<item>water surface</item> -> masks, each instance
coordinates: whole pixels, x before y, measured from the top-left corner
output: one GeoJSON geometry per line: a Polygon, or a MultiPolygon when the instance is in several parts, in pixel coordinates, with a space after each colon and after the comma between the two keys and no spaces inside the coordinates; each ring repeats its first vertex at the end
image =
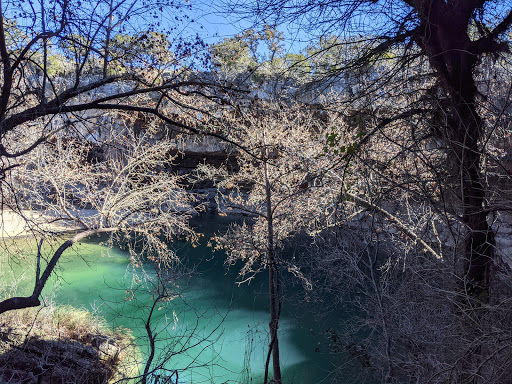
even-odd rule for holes
{"type": "MultiPolygon", "coordinates": [[[[235,284],[236,268],[226,272],[223,263],[223,253],[212,254],[211,249],[203,245],[193,248],[183,243],[175,243],[183,263],[195,266],[197,273],[180,278],[170,289],[176,294],[171,300],[156,305],[150,326],[156,337],[156,355],[153,367],[161,367],[179,374],[179,383],[261,383],[269,341],[268,326],[269,321],[266,276],[263,272],[249,285],[235,284]]],[[[129,264],[129,255],[118,249],[109,249],[98,244],[98,240],[92,240],[75,246],[64,254],[59,264],[58,273],[47,286],[44,293],[48,300],[52,298],[59,303],[82,307],[100,314],[114,327],[121,326],[131,329],[144,354],[149,354],[146,322],[155,296],[151,292],[151,282],[137,285],[135,291],[131,289],[136,278],[129,264]]],[[[322,328],[315,323],[313,309],[306,303],[295,305],[285,303],[280,322],[279,335],[283,373],[286,383],[314,383],[329,382],[329,373],[332,367],[329,356],[321,345],[322,328]]]]}

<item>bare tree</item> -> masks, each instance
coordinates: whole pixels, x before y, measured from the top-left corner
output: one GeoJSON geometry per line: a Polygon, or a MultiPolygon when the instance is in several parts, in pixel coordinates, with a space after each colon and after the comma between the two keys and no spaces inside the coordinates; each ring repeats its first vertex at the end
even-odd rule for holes
{"type": "Polygon", "coordinates": [[[182,279],[190,276],[195,271],[187,271],[180,262],[173,262],[173,267],[165,270],[157,268],[152,274],[152,279],[131,283],[129,288],[122,290],[126,293],[127,299],[121,302],[104,302],[111,312],[118,313],[118,318],[129,319],[132,330],[140,329],[141,336],[134,339],[142,353],[143,360],[137,362],[140,368],[138,374],[128,379],[140,383],[178,383],[182,381],[184,376],[192,377],[191,373],[199,368],[210,367],[216,363],[215,358],[211,353],[222,334],[219,329],[223,322],[223,317],[214,323],[204,311],[194,307],[192,303],[187,300],[187,289],[182,286],[182,279]],[[193,317],[184,321],[191,313],[193,317]]]}
{"type": "Polygon", "coordinates": [[[62,227],[74,230],[76,234],[65,240],[48,260],[44,260],[40,252],[37,256],[37,266],[34,290],[30,296],[7,298],[0,303],[0,312],[39,305],[39,296],[65,250],[84,238],[103,233],[109,234],[110,244],[124,244],[130,253],[131,262],[135,267],[139,266],[144,271],[142,259],[148,259],[165,270],[176,257],[166,242],[178,235],[193,241],[197,238],[194,231],[188,227],[187,220],[202,207],[194,203],[194,195],[184,190],[181,177],[173,173],[171,169],[173,159],[176,155],[176,146],[168,140],[154,141],[154,137],[148,133],[136,136],[128,130],[121,130],[115,125],[109,138],[110,145],[105,152],[87,160],[94,148],[74,138],[61,138],[52,143],[39,146],[22,159],[23,165],[11,171],[10,178],[17,192],[17,204],[26,208],[37,207],[40,215],[39,219],[28,222],[33,235],[50,240],[59,234],[52,231],[50,224],[60,223],[62,227]]]}
{"type": "MultiPolygon", "coordinates": [[[[490,55],[501,57],[510,50],[506,35],[512,25],[512,11],[506,2],[469,1],[433,1],[371,2],[344,1],[308,3],[309,2],[270,1],[260,3],[257,11],[247,4],[247,8],[266,21],[275,18],[279,21],[300,22],[302,27],[314,32],[346,33],[349,38],[340,44],[357,45],[352,58],[343,63],[334,72],[357,68],[387,58],[384,54],[390,53],[392,66],[386,71],[376,72],[356,101],[365,95],[382,100],[381,87],[391,81],[401,85],[400,92],[384,94],[400,108],[385,109],[378,117],[381,129],[394,122],[402,121],[407,126],[430,126],[436,139],[441,143],[447,157],[450,175],[457,185],[454,195],[460,202],[460,219],[467,230],[465,249],[459,259],[464,261],[463,274],[463,290],[469,290],[478,301],[488,296],[491,266],[494,261],[494,232],[488,223],[487,190],[481,166],[486,149],[486,131],[494,122],[485,113],[486,90],[478,87],[482,60],[490,55]],[[404,90],[417,83],[419,78],[431,79],[420,88],[415,88],[411,98],[403,98],[404,90]],[[420,71],[404,72],[414,64],[420,71]],[[353,38],[357,34],[362,35],[360,39],[353,38]]],[[[352,105],[360,109],[361,102],[352,105]]],[[[340,41],[331,47],[339,47],[340,41]]],[[[429,148],[422,148],[424,154],[429,148]]]]}
{"type": "Polygon", "coordinates": [[[2,181],[8,171],[18,166],[17,159],[53,136],[77,130],[77,121],[90,121],[93,127],[89,133],[78,129],[81,134],[94,135],[102,121],[98,116],[106,111],[121,110],[155,115],[178,130],[196,133],[201,131],[197,124],[183,118],[181,111],[189,109],[199,113],[197,102],[189,103],[185,95],[191,94],[200,95],[218,105],[222,94],[219,88],[213,93],[214,83],[194,72],[194,63],[205,64],[208,56],[203,43],[197,38],[189,40],[179,34],[175,27],[176,23],[190,23],[187,14],[188,5],[180,6],[168,1],[148,2],[133,0],[83,2],[64,0],[55,2],[13,1],[4,2],[1,7],[0,48],[2,83],[0,98],[0,153],[2,161],[2,181]]]}
{"type": "MultiPolygon", "coordinates": [[[[231,135],[240,137],[245,148],[250,149],[252,155],[240,153],[238,159],[239,168],[235,173],[220,169],[214,170],[213,174],[218,180],[219,195],[218,202],[220,211],[237,213],[249,216],[242,224],[232,224],[226,234],[214,237],[215,247],[224,249],[227,254],[227,265],[233,265],[240,260],[244,263],[239,273],[240,284],[250,282],[258,272],[267,269],[270,316],[269,328],[270,334],[269,348],[266,361],[264,382],[269,383],[269,363],[272,356],[273,382],[282,383],[278,334],[283,295],[281,272],[287,271],[299,278],[308,287],[309,283],[293,260],[286,260],[281,257],[281,252],[294,236],[315,228],[318,224],[317,220],[325,220],[324,213],[331,209],[338,194],[337,185],[325,171],[333,157],[325,155],[322,137],[325,131],[324,122],[318,119],[307,108],[287,103],[280,104],[275,102],[253,101],[248,110],[244,107],[230,119],[225,119],[231,135]]],[[[202,170],[207,173],[212,169],[202,170]]]]}
{"type": "MultiPolygon", "coordinates": [[[[258,3],[257,10],[249,3],[241,4],[266,23],[287,21],[312,34],[336,36],[330,43],[309,54],[312,61],[343,50],[345,55],[333,55],[331,65],[312,67],[315,85],[328,84],[351,90],[330,106],[347,116],[347,123],[361,134],[350,149],[334,138],[327,142],[352,164],[338,175],[355,181],[338,210],[337,226],[350,227],[350,217],[359,217],[352,203],[367,208],[375,232],[369,234],[369,244],[386,236],[385,247],[395,257],[360,260],[360,264],[346,263],[360,273],[359,285],[373,302],[367,318],[376,320],[371,329],[385,341],[374,355],[381,363],[381,380],[391,382],[412,372],[418,382],[501,382],[507,376],[504,362],[511,357],[505,345],[498,346],[488,335],[491,328],[507,339],[507,327],[499,325],[510,311],[505,303],[508,291],[500,270],[507,255],[498,247],[495,230],[500,216],[508,214],[510,180],[502,161],[510,150],[510,141],[505,139],[510,132],[510,96],[507,84],[510,78],[510,34],[512,11],[508,2],[468,1],[349,1],[320,2],[271,0],[258,3]],[[407,303],[406,287],[439,309],[426,323],[407,303]],[[415,325],[428,331],[414,335],[415,325]],[[404,315],[396,318],[389,307],[404,315]],[[410,361],[404,351],[416,355],[410,361]],[[384,268],[391,273],[374,273],[384,268]],[[359,179],[354,180],[352,172],[357,172],[359,179]],[[410,321],[408,327],[399,321],[410,321]],[[404,327],[393,328],[398,323],[404,327]]],[[[339,272],[334,261],[329,267],[339,272]]]]}
{"type": "MultiPolygon", "coordinates": [[[[45,223],[35,223],[23,210],[32,207],[42,211],[53,221],[76,225],[81,231],[64,243],[51,260],[46,269],[36,276],[36,286],[30,298],[11,300],[3,308],[7,310],[38,303],[38,296],[63,251],[82,238],[105,232],[118,239],[133,230],[145,238],[144,247],[155,253],[163,263],[170,254],[159,236],[188,230],[184,223],[191,212],[187,204],[191,196],[183,193],[180,178],[167,172],[178,149],[168,140],[182,133],[206,133],[200,121],[222,105],[223,90],[194,71],[194,63],[203,60],[204,44],[198,39],[187,40],[174,28],[175,22],[188,23],[187,5],[181,7],[171,2],[107,1],[85,2],[64,0],[55,2],[12,1],[1,3],[0,54],[3,78],[0,99],[0,139],[2,212],[13,211],[23,218],[38,237],[48,238],[54,235],[45,223]]],[[[208,135],[222,137],[220,132],[208,131],[208,135]]]]}

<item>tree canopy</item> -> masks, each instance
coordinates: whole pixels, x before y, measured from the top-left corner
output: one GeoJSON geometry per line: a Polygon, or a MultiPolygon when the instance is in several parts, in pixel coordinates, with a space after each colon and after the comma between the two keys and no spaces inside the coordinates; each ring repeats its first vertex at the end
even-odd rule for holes
{"type": "MultiPolygon", "coordinates": [[[[464,0],[337,0],[333,1],[283,0],[238,1],[230,8],[255,22],[253,27],[207,47],[199,38],[186,39],[179,34],[181,24],[187,22],[188,3],[104,0],[84,4],[77,0],[4,2],[1,9],[0,50],[2,85],[0,92],[0,180],[3,206],[24,214],[26,209],[35,207],[50,219],[78,227],[80,232],[63,242],[42,269],[38,253],[34,288],[28,296],[0,300],[0,312],[39,305],[41,291],[65,249],[91,234],[109,233],[109,242],[127,246],[132,264],[141,267],[148,260],[167,273],[178,262],[168,243],[179,235],[193,242],[199,238],[187,220],[204,208],[193,182],[205,183],[216,192],[216,212],[235,212],[245,219],[212,239],[217,248],[226,251],[226,265],[244,262],[239,274],[241,281],[251,281],[255,273],[267,268],[270,322],[264,382],[271,382],[270,358],[276,383],[287,381],[281,371],[278,337],[285,269],[303,283],[308,300],[323,296],[353,316],[330,334],[335,350],[347,350],[362,366],[372,381],[391,382],[495,383],[510,377],[510,259],[499,243],[500,227],[510,213],[511,179],[511,64],[512,8],[506,1],[464,0]],[[194,150],[204,157],[192,172],[175,171],[175,163],[194,150]],[[295,29],[305,48],[294,53],[281,26],[295,29]],[[283,258],[281,251],[296,244],[306,238],[305,255],[283,258]],[[213,152],[223,159],[213,165],[206,164],[213,152]],[[216,140],[210,153],[206,136],[216,140]]],[[[159,281],[147,322],[148,337],[154,342],[150,319],[159,300],[169,298],[164,284],[159,281]]],[[[25,217],[35,235],[44,239],[55,234],[25,217]]]]}

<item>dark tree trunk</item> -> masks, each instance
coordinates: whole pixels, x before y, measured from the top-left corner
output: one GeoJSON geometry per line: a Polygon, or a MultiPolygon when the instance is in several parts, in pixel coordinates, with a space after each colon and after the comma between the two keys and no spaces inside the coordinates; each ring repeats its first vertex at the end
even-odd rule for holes
{"type": "Polygon", "coordinates": [[[268,383],[268,369],[270,353],[272,354],[273,372],[273,383],[282,384],[282,379],[280,367],[280,358],[278,337],[277,333],[278,329],[280,312],[279,310],[280,302],[278,282],[278,274],[275,257],[274,234],[273,221],[272,202],[271,198],[272,192],[267,170],[267,165],[265,162],[264,166],[265,172],[266,194],[266,204],[267,236],[267,265],[269,272],[269,290],[270,312],[270,318],[269,327],[271,340],[269,347],[269,352],[265,368],[265,376],[264,383],[268,383]]]}
{"type": "Polygon", "coordinates": [[[269,325],[271,340],[269,348],[271,349],[274,375],[274,382],[278,384],[282,383],[282,380],[280,368],[280,358],[278,337],[277,333],[279,320],[279,299],[277,289],[277,281],[278,277],[276,272],[274,263],[275,263],[273,254],[269,259],[269,288],[270,310],[271,319],[269,325]]]}
{"type": "Polygon", "coordinates": [[[108,25],[106,30],[106,34],[104,50],[103,67],[103,72],[102,70],[103,78],[106,78],[108,73],[109,54],[110,48],[111,38],[112,26],[112,22],[114,15],[113,13],[114,9],[113,5],[113,1],[111,0],[110,3],[110,10],[108,18],[108,25]]]}
{"type": "Polygon", "coordinates": [[[481,157],[479,143],[483,134],[483,122],[476,108],[476,103],[478,94],[474,74],[479,57],[478,49],[468,35],[468,26],[475,9],[471,7],[472,2],[461,1],[455,2],[446,2],[438,0],[419,2],[417,10],[422,24],[418,31],[417,42],[424,51],[436,73],[438,84],[444,92],[446,99],[446,106],[444,110],[448,122],[443,131],[443,138],[447,143],[449,163],[456,165],[454,171],[460,191],[460,200],[462,204],[462,221],[467,228],[463,265],[463,289],[474,299],[487,301],[489,295],[490,271],[494,255],[494,232],[487,222],[487,212],[485,206],[486,192],[480,169],[481,157]]]}
{"type": "Polygon", "coordinates": [[[460,174],[462,190],[463,221],[468,230],[465,246],[464,269],[464,280],[465,288],[471,297],[484,301],[488,301],[490,278],[490,271],[494,255],[494,233],[487,221],[487,212],[485,206],[486,191],[483,184],[480,169],[480,154],[478,150],[478,141],[481,137],[482,133],[481,119],[474,109],[474,104],[460,105],[457,109],[461,118],[460,127],[452,141],[454,148],[452,152],[460,162],[460,174]]]}
{"type": "MultiPolygon", "coordinates": [[[[40,270],[41,253],[39,248],[37,259],[37,266],[35,280],[35,284],[31,295],[24,297],[13,297],[0,301],[0,314],[4,313],[8,311],[21,309],[39,306],[41,304],[39,298],[50,276],[53,272],[64,251],[76,243],[84,239],[97,234],[111,232],[115,232],[118,228],[101,228],[97,229],[85,230],[77,234],[70,239],[65,241],[55,252],[47,264],[42,274],[40,270]]],[[[41,242],[40,247],[43,246],[41,242]]]]}

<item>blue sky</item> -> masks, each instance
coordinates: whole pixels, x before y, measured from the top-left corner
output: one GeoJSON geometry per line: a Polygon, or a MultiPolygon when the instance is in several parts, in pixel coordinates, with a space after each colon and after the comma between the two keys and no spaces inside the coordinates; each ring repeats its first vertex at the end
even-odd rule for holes
{"type": "Polygon", "coordinates": [[[223,9],[221,3],[215,0],[205,1],[207,0],[189,0],[193,10],[189,13],[195,22],[187,25],[187,33],[198,33],[209,43],[213,43],[222,40],[223,38],[230,37],[244,29],[252,25],[248,22],[243,20],[239,22],[235,16],[230,17],[223,9]]]}
{"type": "MultiPolygon", "coordinates": [[[[196,21],[188,27],[187,31],[194,34],[197,33],[208,43],[215,43],[227,37],[231,37],[236,34],[246,29],[253,27],[254,20],[242,19],[240,15],[229,15],[222,5],[222,0],[189,0],[192,7],[191,17],[196,21]],[[201,30],[200,26],[204,27],[201,30]]],[[[306,47],[308,38],[299,32],[295,31],[290,28],[281,26],[277,29],[285,34],[285,48],[291,52],[297,52],[306,47]]]]}
{"type": "MultiPolygon", "coordinates": [[[[162,27],[166,29],[165,23],[169,23],[168,26],[179,27],[171,34],[177,37],[194,37],[197,33],[207,44],[213,44],[253,26],[254,18],[243,18],[239,15],[230,15],[227,11],[225,6],[226,0],[175,0],[175,4],[180,6],[181,10],[175,11],[171,7],[161,14],[162,27]],[[179,17],[186,13],[193,22],[179,17]],[[176,16],[180,18],[179,22],[174,21],[176,16]],[[190,11],[185,8],[191,7],[190,11]]],[[[277,29],[283,32],[286,39],[285,47],[288,52],[298,52],[308,44],[299,42],[300,33],[291,31],[281,26],[277,29]]],[[[7,17],[16,18],[20,24],[32,25],[30,18],[19,18],[17,14],[21,9],[16,6],[16,1],[6,0],[2,5],[2,9],[7,17]]],[[[127,33],[145,28],[139,22],[144,23],[144,14],[140,17],[133,18],[128,22],[130,25],[127,33]]],[[[21,4],[29,11],[41,12],[39,0],[29,0],[21,4]]],[[[97,0],[82,0],[83,10],[87,9],[89,5],[95,4],[97,0]]],[[[48,7],[52,7],[49,0],[44,0],[48,7]]],[[[307,36],[302,35],[302,40],[307,40],[307,36]]],[[[38,28],[37,22],[34,27],[38,28]]]]}

